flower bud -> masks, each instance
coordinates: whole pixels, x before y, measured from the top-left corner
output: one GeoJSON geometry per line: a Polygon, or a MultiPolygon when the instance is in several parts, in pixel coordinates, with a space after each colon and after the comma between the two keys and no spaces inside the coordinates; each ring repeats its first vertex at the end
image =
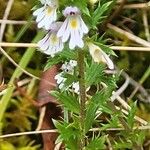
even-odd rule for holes
{"type": "Polygon", "coordinates": [[[99,0],[89,0],[90,4],[93,5],[99,0]]]}

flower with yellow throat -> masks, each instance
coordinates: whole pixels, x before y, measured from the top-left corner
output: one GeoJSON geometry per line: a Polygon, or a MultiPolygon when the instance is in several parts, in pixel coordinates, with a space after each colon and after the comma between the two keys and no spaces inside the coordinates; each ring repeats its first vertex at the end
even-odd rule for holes
{"type": "Polygon", "coordinates": [[[54,22],[56,23],[52,23],[50,27],[50,29],[47,34],[43,39],[38,42],[38,46],[42,52],[53,57],[54,55],[60,51],[62,51],[64,47],[63,43],[61,38],[57,37],[57,32],[61,26],[62,24],[62,22],[54,22]]]}
{"type": "Polygon", "coordinates": [[[58,5],[58,1],[56,0],[42,0],[41,2],[44,6],[40,8],[33,12],[33,16],[36,16],[36,20],[38,28],[43,28],[47,30],[49,30],[50,27],[53,22],[56,21],[57,17],[57,13],[56,12],[58,5]]]}
{"type": "Polygon", "coordinates": [[[82,19],[81,16],[80,10],[76,7],[75,7],[69,6],[71,7],[66,7],[66,8],[63,12],[63,13],[66,18],[63,24],[59,30],[57,34],[58,37],[61,37],[63,42],[65,42],[69,39],[70,39],[69,43],[69,47],[70,49],[74,49],[77,46],[81,48],[85,45],[84,44],[82,37],[83,39],[83,35],[88,33],[88,29],[86,25],[82,19]]]}

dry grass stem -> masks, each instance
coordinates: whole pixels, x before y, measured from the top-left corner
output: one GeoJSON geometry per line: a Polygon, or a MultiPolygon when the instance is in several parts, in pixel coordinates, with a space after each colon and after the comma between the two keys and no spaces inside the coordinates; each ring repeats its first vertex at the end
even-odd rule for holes
{"type": "Polygon", "coordinates": [[[125,9],[146,9],[150,7],[150,2],[146,3],[142,3],[136,4],[128,4],[123,7],[125,9]]]}
{"type": "Polygon", "coordinates": [[[26,74],[29,76],[38,80],[40,80],[40,78],[28,72],[17,64],[5,51],[5,50],[0,47],[0,50],[4,56],[8,58],[8,59],[13,65],[17,67],[21,70],[26,74]]]}
{"type": "MultiPolygon", "coordinates": [[[[52,133],[58,133],[58,130],[54,129],[52,130],[47,130],[33,131],[23,132],[10,134],[2,135],[0,136],[1,140],[3,138],[7,138],[19,136],[30,135],[37,134],[52,133]]],[[[99,128],[93,128],[89,130],[90,132],[103,131],[117,131],[126,130],[123,128],[110,128],[103,130],[102,130],[99,128]]],[[[145,126],[134,127],[133,130],[150,130],[150,126],[149,125],[145,125],[145,126]]]]}
{"type": "Polygon", "coordinates": [[[0,136],[0,138],[5,138],[18,136],[29,135],[37,134],[50,133],[55,133],[59,132],[55,129],[51,130],[44,130],[36,131],[22,132],[10,134],[0,136]]]}
{"type": "Polygon", "coordinates": [[[46,106],[43,106],[40,111],[40,114],[38,124],[36,130],[37,131],[39,131],[41,129],[43,121],[45,114],[46,110],[46,106]]]}
{"type": "MultiPolygon", "coordinates": [[[[7,20],[8,17],[11,9],[14,2],[14,0],[9,0],[7,4],[7,6],[4,13],[3,20],[7,20]]],[[[4,21],[1,25],[0,32],[0,41],[2,41],[4,32],[5,30],[6,24],[4,21]]]]}
{"type": "Polygon", "coordinates": [[[128,86],[130,82],[130,78],[128,78],[130,77],[126,78],[126,80],[122,86],[116,91],[114,92],[111,98],[111,101],[114,101],[117,97],[121,95],[128,86]]]}
{"type": "Polygon", "coordinates": [[[33,48],[31,47],[36,48],[37,46],[37,44],[35,43],[14,43],[4,42],[0,42],[0,46],[3,47],[29,47],[33,48]]]}
{"type": "Polygon", "coordinates": [[[150,43],[150,34],[148,21],[147,10],[143,10],[143,22],[145,31],[145,35],[147,39],[147,41],[149,41],[150,43]]]}
{"type": "MultiPolygon", "coordinates": [[[[15,66],[17,67],[23,72],[30,77],[34,78],[35,79],[40,80],[42,79],[30,73],[21,67],[8,55],[3,48],[0,47],[0,50],[3,55],[15,66]]],[[[57,85],[49,81],[45,80],[47,83],[55,87],[57,85]]]]}
{"type": "Polygon", "coordinates": [[[150,47],[135,47],[121,46],[110,46],[110,48],[112,48],[114,50],[127,51],[139,51],[150,52],[150,47]]]}
{"type": "Polygon", "coordinates": [[[107,27],[112,30],[122,35],[135,42],[139,44],[144,46],[145,47],[150,47],[150,43],[142,39],[137,36],[136,36],[133,34],[121,29],[114,25],[110,24],[108,24],[107,27]]]}
{"type": "MultiPolygon", "coordinates": [[[[141,51],[150,52],[150,47],[137,47],[123,46],[110,46],[111,49],[116,50],[131,51],[141,51]]],[[[4,42],[0,42],[0,46],[3,47],[25,47],[38,48],[37,44],[35,43],[16,43],[4,42]]]]}
{"type": "Polygon", "coordinates": [[[8,24],[19,25],[23,25],[29,22],[25,21],[21,21],[13,20],[4,20],[0,19],[0,24],[5,24],[3,23],[8,24]]]}

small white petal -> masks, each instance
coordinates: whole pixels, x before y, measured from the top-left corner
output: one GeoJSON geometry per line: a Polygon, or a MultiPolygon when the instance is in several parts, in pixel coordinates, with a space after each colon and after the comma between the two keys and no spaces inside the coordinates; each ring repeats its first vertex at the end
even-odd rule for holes
{"type": "Polygon", "coordinates": [[[68,23],[68,19],[66,19],[60,28],[57,34],[58,37],[62,37],[67,27],[68,23]]]}
{"type": "Polygon", "coordinates": [[[67,28],[64,32],[64,33],[62,37],[62,41],[65,42],[68,40],[71,32],[69,26],[67,26],[67,28]]]}
{"type": "Polygon", "coordinates": [[[33,12],[33,16],[37,16],[38,15],[44,11],[45,7],[42,7],[38,9],[33,12]]]}
{"type": "Polygon", "coordinates": [[[74,49],[76,45],[75,32],[74,30],[71,30],[71,35],[70,39],[69,46],[70,49],[74,49]]]}
{"type": "Polygon", "coordinates": [[[45,17],[37,24],[38,28],[41,28],[45,26],[45,20],[44,22],[45,18],[45,17]]]}
{"type": "Polygon", "coordinates": [[[103,51],[102,52],[104,59],[105,57],[106,64],[107,64],[109,69],[114,69],[114,65],[112,61],[107,54],[103,51]]]}
{"type": "Polygon", "coordinates": [[[76,45],[77,45],[81,48],[83,48],[84,44],[84,43],[81,37],[80,36],[79,32],[77,31],[79,30],[75,31],[75,33],[76,45]]]}
{"type": "Polygon", "coordinates": [[[50,43],[46,42],[43,44],[39,42],[38,44],[41,50],[44,51],[48,49],[49,45],[49,44],[50,43]]]}
{"type": "Polygon", "coordinates": [[[80,18],[81,26],[83,33],[87,34],[88,33],[88,29],[86,25],[82,19],[80,15],[80,18]]]}
{"type": "Polygon", "coordinates": [[[77,83],[73,83],[72,86],[73,89],[75,93],[79,94],[79,82],[75,82],[77,83]]]}
{"type": "Polygon", "coordinates": [[[37,22],[38,22],[42,20],[44,18],[45,14],[43,13],[41,13],[37,16],[36,21],[37,22]]]}
{"type": "Polygon", "coordinates": [[[49,30],[50,26],[53,21],[53,18],[47,16],[46,15],[44,20],[43,18],[44,25],[46,26],[44,26],[46,30],[49,30]]]}
{"type": "Polygon", "coordinates": [[[47,49],[49,45],[48,41],[49,35],[47,34],[43,39],[38,42],[38,47],[42,50],[46,50],[47,49]]]}

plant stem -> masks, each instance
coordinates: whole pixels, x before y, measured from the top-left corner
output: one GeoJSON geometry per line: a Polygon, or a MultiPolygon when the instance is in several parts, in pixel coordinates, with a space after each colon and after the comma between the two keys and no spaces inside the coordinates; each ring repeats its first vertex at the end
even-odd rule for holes
{"type": "Polygon", "coordinates": [[[81,133],[80,146],[80,150],[82,150],[85,146],[85,127],[84,123],[85,117],[85,111],[86,95],[85,80],[85,68],[84,59],[85,55],[84,57],[84,52],[83,50],[79,50],[78,53],[78,59],[79,75],[79,83],[80,99],[80,121],[81,133]]]}

